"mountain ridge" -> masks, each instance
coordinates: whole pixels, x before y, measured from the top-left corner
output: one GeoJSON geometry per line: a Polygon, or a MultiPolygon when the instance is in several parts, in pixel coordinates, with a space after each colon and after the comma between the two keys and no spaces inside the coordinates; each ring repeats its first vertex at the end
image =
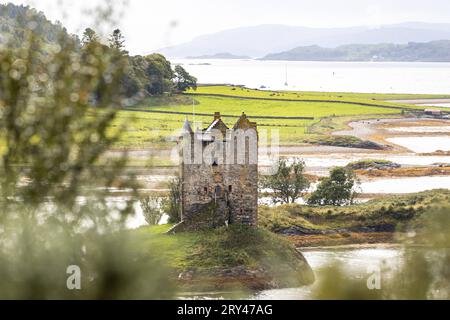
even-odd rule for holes
{"type": "Polygon", "coordinates": [[[407,44],[395,44],[389,43],[365,45],[366,44],[353,44],[345,45],[334,48],[325,48],[318,46],[305,46],[299,47],[283,52],[270,54],[259,60],[308,61],[376,61],[409,62],[450,62],[450,40],[440,40],[423,43],[411,42],[407,44]]]}
{"type": "Polygon", "coordinates": [[[404,22],[405,23],[392,24],[375,27],[362,26],[331,28],[315,28],[299,26],[291,26],[279,24],[267,24],[229,29],[214,33],[202,35],[188,42],[178,45],[154,50],[170,57],[183,58],[190,56],[214,55],[220,52],[229,52],[241,56],[249,56],[255,58],[260,58],[272,53],[286,51],[301,46],[317,45],[328,48],[333,48],[351,43],[366,44],[386,43],[403,44],[410,42],[426,42],[450,39],[450,23],[404,22]]]}

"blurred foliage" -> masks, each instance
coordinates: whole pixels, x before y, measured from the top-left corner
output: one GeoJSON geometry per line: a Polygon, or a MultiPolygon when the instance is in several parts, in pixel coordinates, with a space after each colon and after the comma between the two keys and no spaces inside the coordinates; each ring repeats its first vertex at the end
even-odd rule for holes
{"type": "Polygon", "coordinates": [[[169,196],[163,200],[162,207],[163,205],[163,210],[169,217],[169,223],[176,223],[181,222],[181,182],[180,178],[175,178],[169,182],[169,196]]]}
{"type": "Polygon", "coordinates": [[[152,196],[148,196],[140,200],[140,205],[144,216],[146,221],[150,226],[159,225],[164,213],[163,212],[161,208],[162,204],[162,199],[159,197],[152,196]]]}
{"type": "MultiPolygon", "coordinates": [[[[118,139],[124,127],[117,127],[114,131],[108,130],[125,101],[120,84],[127,69],[127,56],[96,41],[89,41],[80,46],[77,39],[70,37],[62,29],[52,46],[47,46],[38,32],[42,16],[24,14],[26,28],[20,47],[11,44],[0,48],[0,135],[4,147],[0,169],[0,298],[13,299],[99,299],[166,298],[171,296],[172,289],[163,266],[153,258],[154,254],[148,250],[143,254],[129,245],[127,233],[123,231],[137,195],[137,186],[133,178],[124,172],[125,157],[101,162],[101,166],[96,164],[100,158],[118,139]],[[69,276],[66,271],[72,264],[81,268],[82,290],[67,290],[66,281],[69,276]],[[110,201],[112,188],[129,190],[129,196],[118,202],[110,201]]],[[[22,16],[23,7],[17,14],[22,16]]]]}
{"type": "Polygon", "coordinates": [[[395,276],[396,282],[391,285],[393,293],[391,298],[402,299],[450,299],[450,203],[446,202],[428,211],[420,217],[403,240],[406,245],[403,268],[397,272],[395,276]]]}
{"type": "Polygon", "coordinates": [[[355,278],[347,273],[343,265],[336,263],[327,266],[319,270],[315,270],[318,280],[313,289],[311,298],[317,300],[377,300],[381,299],[381,292],[378,290],[369,290],[367,287],[367,283],[365,278],[355,278]]]}
{"type": "Polygon", "coordinates": [[[0,4],[0,46],[7,46],[11,48],[20,48],[24,42],[28,41],[28,35],[31,29],[36,37],[44,49],[50,46],[56,46],[60,40],[61,37],[70,38],[76,41],[77,37],[68,34],[66,30],[59,21],[53,23],[46,18],[43,12],[39,12],[35,9],[28,6],[19,5],[20,6],[10,3],[6,4],[0,4]]]}
{"type": "Polygon", "coordinates": [[[443,206],[428,210],[418,219],[420,223],[413,226],[404,238],[400,265],[392,270],[380,269],[380,290],[368,290],[367,277],[356,278],[348,274],[342,265],[337,264],[329,266],[317,272],[319,281],[314,287],[312,294],[312,299],[336,299],[340,300],[355,299],[388,299],[405,300],[450,299],[450,207],[448,203],[443,206]]]}
{"type": "MultiPolygon", "coordinates": [[[[72,42],[73,46],[79,48],[94,43],[98,45],[102,44],[102,50],[110,55],[112,51],[119,52],[123,55],[125,64],[123,74],[120,78],[120,91],[128,99],[126,105],[133,104],[144,97],[152,95],[160,95],[167,93],[183,92],[189,89],[197,89],[197,79],[189,74],[182,66],[176,66],[173,70],[170,62],[163,56],[159,54],[152,54],[145,56],[131,56],[125,48],[126,41],[120,29],[114,29],[107,39],[107,45],[102,43],[102,37],[92,28],[86,28],[80,40],[78,36],[69,34],[60,22],[53,23],[46,18],[44,14],[28,6],[17,6],[13,4],[0,5],[0,47],[15,48],[21,48],[24,42],[28,42],[28,38],[31,33],[38,44],[35,49],[39,50],[41,54],[46,55],[50,49],[59,50],[61,40],[72,42]]],[[[98,8],[100,19],[111,16],[112,12],[98,8]],[[106,17],[101,16],[107,13],[106,17]]]]}

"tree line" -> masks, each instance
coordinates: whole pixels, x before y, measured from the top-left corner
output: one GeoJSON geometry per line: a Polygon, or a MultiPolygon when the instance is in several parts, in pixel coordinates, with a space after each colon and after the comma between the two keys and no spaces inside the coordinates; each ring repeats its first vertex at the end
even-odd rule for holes
{"type": "MultiPolygon", "coordinates": [[[[311,183],[305,175],[305,163],[299,159],[295,159],[290,163],[285,159],[279,159],[277,166],[277,170],[273,175],[262,177],[260,184],[260,189],[270,189],[273,203],[280,203],[284,204],[295,203],[299,199],[305,196],[311,187],[311,183]]],[[[343,167],[336,167],[330,171],[329,176],[320,179],[314,191],[307,198],[307,204],[313,206],[340,206],[353,204],[357,195],[356,188],[359,182],[356,176],[351,169],[343,167]]]]}
{"type": "MultiPolygon", "coordinates": [[[[126,61],[126,71],[121,80],[121,86],[122,92],[127,98],[141,96],[161,95],[167,93],[180,93],[190,89],[197,89],[197,79],[191,75],[181,66],[177,64],[173,69],[171,62],[166,59],[163,55],[155,53],[145,56],[136,55],[131,57],[125,47],[125,39],[120,29],[115,29],[108,39],[108,48],[118,55],[122,56],[126,61]]],[[[81,46],[83,47],[93,42],[100,42],[100,38],[93,29],[87,28],[84,32],[81,41],[81,46]]]]}
{"type": "Polygon", "coordinates": [[[58,21],[54,23],[47,19],[44,13],[28,6],[8,4],[4,5],[0,4],[0,47],[18,50],[25,44],[30,43],[30,36],[37,45],[35,49],[42,56],[49,56],[53,50],[60,48],[61,43],[72,43],[72,51],[81,52],[90,43],[96,42],[105,52],[118,54],[125,62],[124,73],[120,80],[120,92],[124,98],[131,98],[140,99],[148,96],[177,93],[183,92],[191,88],[196,90],[197,84],[197,79],[186,71],[183,67],[178,65],[174,66],[162,55],[157,53],[144,56],[136,55],[130,55],[126,48],[126,41],[120,29],[114,30],[107,39],[103,39],[93,28],[87,28],[81,36],[70,34],[64,26],[58,21]]]}

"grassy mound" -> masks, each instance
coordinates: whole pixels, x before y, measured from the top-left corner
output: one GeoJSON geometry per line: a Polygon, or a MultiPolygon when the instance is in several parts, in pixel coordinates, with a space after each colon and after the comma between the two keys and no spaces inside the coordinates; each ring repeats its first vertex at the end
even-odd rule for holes
{"type": "Polygon", "coordinates": [[[313,207],[298,205],[286,205],[272,208],[266,207],[260,207],[260,225],[274,232],[288,234],[325,234],[330,231],[382,232],[387,231],[392,232],[408,223],[433,207],[450,203],[450,190],[435,190],[410,195],[394,196],[372,200],[367,203],[341,207],[313,207]]]}
{"type": "Polygon", "coordinates": [[[241,226],[234,226],[201,232],[193,233],[183,233],[172,235],[166,235],[167,226],[160,226],[156,227],[147,227],[134,231],[136,244],[143,253],[152,250],[160,253],[160,257],[171,269],[173,275],[184,290],[195,291],[234,289],[238,288],[243,290],[305,285],[311,283],[314,277],[311,269],[302,255],[284,238],[266,230],[241,226]]]}
{"type": "Polygon", "coordinates": [[[400,165],[388,160],[384,160],[380,159],[381,160],[373,159],[368,159],[366,160],[362,160],[354,162],[351,163],[347,165],[348,168],[354,170],[359,170],[376,169],[397,168],[401,167],[400,165]]]}
{"type": "Polygon", "coordinates": [[[308,139],[307,142],[314,144],[329,146],[341,147],[354,148],[368,149],[379,150],[384,150],[385,147],[374,142],[370,141],[365,141],[353,136],[333,136],[329,135],[327,136],[319,136],[308,139]]]}

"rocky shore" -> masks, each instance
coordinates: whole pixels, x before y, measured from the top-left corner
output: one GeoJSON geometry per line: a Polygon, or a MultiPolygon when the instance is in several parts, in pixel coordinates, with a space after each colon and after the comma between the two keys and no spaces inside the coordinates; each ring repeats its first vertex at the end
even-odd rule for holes
{"type": "Polygon", "coordinates": [[[279,264],[276,271],[270,269],[262,266],[253,268],[244,265],[228,268],[212,267],[214,268],[200,269],[191,268],[179,273],[177,281],[183,291],[205,291],[242,290],[242,291],[275,289],[291,287],[299,287],[312,284],[316,280],[313,271],[306,260],[300,252],[298,252],[298,258],[294,261],[284,264],[279,264]]]}

